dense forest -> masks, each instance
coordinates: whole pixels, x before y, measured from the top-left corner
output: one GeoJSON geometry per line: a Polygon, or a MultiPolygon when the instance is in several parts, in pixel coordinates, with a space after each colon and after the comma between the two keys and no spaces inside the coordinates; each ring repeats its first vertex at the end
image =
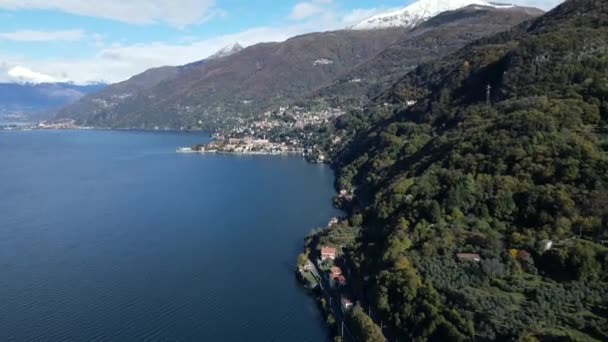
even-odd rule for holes
{"type": "Polygon", "coordinates": [[[543,14],[541,10],[523,7],[503,8],[498,9],[489,7],[468,6],[457,10],[442,13],[420,24],[409,31],[381,52],[369,60],[357,66],[328,85],[316,90],[301,100],[302,106],[308,106],[319,103],[328,103],[332,106],[351,108],[361,106],[366,104],[379,93],[409,72],[417,65],[451,54],[474,40],[507,30],[514,26],[543,14]]]}
{"type": "Polygon", "coordinates": [[[366,289],[367,300],[401,340],[599,340],[608,341],[608,161],[607,150],[608,104],[608,2],[601,0],[569,0],[544,16],[497,35],[474,42],[453,55],[418,67],[377,98],[376,105],[340,119],[337,125],[359,134],[341,151],[336,151],[339,189],[354,190],[356,195],[348,223],[358,237],[348,236],[348,227],[320,233],[320,240],[342,246],[355,274],[366,289]]]}

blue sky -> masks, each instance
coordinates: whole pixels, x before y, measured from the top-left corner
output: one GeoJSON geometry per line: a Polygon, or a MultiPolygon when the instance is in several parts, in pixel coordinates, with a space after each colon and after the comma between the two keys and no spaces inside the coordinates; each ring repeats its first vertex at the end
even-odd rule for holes
{"type": "MultiPolygon", "coordinates": [[[[407,5],[413,0],[255,0],[5,0],[0,0],[0,81],[71,81],[80,83],[121,81],[148,68],[164,65],[179,65],[202,59],[227,45],[236,42],[246,46],[265,41],[282,41],[294,35],[315,31],[340,29],[359,22],[370,16],[407,5]]],[[[561,0],[514,0],[519,4],[530,5],[548,9],[556,5],[561,0]]]]}

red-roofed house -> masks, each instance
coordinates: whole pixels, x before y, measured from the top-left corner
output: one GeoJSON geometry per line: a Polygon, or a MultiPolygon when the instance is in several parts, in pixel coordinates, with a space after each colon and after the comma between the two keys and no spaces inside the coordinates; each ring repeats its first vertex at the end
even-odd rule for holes
{"type": "Polygon", "coordinates": [[[517,257],[520,260],[525,260],[531,257],[531,254],[528,252],[524,250],[522,250],[518,252],[517,257]]]}
{"type": "Polygon", "coordinates": [[[324,246],[321,249],[321,260],[324,261],[328,259],[335,260],[336,256],[336,248],[324,246]]]}
{"type": "Polygon", "coordinates": [[[329,273],[328,278],[330,282],[330,285],[333,289],[337,284],[341,285],[345,285],[346,283],[345,277],[343,275],[342,271],[339,267],[335,266],[332,266],[329,273]]]}

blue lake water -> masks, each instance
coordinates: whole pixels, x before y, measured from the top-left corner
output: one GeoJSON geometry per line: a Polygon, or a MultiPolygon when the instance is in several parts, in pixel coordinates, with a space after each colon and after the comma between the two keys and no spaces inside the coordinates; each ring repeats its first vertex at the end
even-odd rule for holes
{"type": "Polygon", "coordinates": [[[203,135],[171,133],[93,131],[34,131],[30,132],[0,132],[0,341],[135,341],[322,341],[327,339],[327,332],[314,303],[297,284],[292,269],[304,237],[311,227],[325,225],[330,217],[338,214],[331,206],[333,175],[328,167],[309,164],[297,157],[202,155],[175,154],[175,148],[207,140],[203,135]]]}

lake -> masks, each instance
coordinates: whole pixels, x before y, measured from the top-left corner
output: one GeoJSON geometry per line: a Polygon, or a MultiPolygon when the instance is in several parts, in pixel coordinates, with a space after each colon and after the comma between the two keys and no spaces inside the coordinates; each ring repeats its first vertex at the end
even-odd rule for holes
{"type": "Polygon", "coordinates": [[[329,167],[310,164],[297,157],[177,154],[175,148],[209,140],[205,135],[189,133],[93,131],[0,132],[0,336],[0,340],[89,341],[326,341],[327,331],[313,300],[299,287],[292,272],[305,235],[315,226],[323,226],[338,213],[331,205],[333,174],[329,167]]]}

